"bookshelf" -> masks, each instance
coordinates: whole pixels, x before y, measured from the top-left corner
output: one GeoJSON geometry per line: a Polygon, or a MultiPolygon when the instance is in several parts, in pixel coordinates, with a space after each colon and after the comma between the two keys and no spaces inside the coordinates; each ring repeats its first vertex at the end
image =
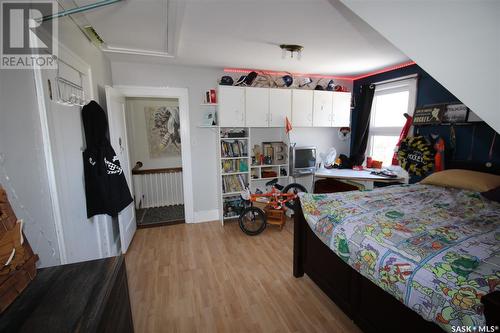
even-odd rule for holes
{"type": "Polygon", "coordinates": [[[238,218],[239,215],[237,209],[241,201],[240,194],[249,182],[250,167],[251,161],[249,143],[249,129],[244,127],[240,128],[235,128],[219,127],[217,132],[217,163],[218,177],[219,199],[219,215],[222,223],[230,219],[238,218]]]}
{"type": "Polygon", "coordinates": [[[289,176],[288,156],[289,146],[284,139],[284,133],[283,129],[273,128],[223,127],[218,127],[217,139],[217,160],[219,199],[219,214],[221,223],[224,224],[225,221],[237,219],[239,216],[238,207],[241,202],[241,192],[248,183],[252,194],[258,188],[264,191],[266,182],[273,179],[278,178],[281,185],[287,185],[289,176]],[[283,142],[282,148],[285,152],[286,158],[276,163],[271,163],[267,164],[256,161],[252,164],[253,149],[255,145],[262,145],[263,142],[270,143],[283,142]]]}

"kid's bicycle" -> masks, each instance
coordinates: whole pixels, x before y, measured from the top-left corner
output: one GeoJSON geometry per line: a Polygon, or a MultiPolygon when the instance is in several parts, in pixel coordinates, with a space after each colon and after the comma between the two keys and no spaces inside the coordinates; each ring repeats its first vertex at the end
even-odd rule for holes
{"type": "Polygon", "coordinates": [[[265,204],[267,209],[268,208],[279,210],[294,209],[298,203],[297,194],[301,192],[307,192],[305,187],[296,183],[292,183],[286,186],[285,187],[277,183],[279,179],[273,179],[265,184],[268,190],[265,194],[257,190],[259,193],[252,194],[247,186],[241,195],[244,202],[245,207],[239,217],[239,225],[242,231],[248,235],[252,236],[257,235],[264,231],[267,225],[267,217],[265,211],[253,205],[254,202],[260,202],[265,204]]]}

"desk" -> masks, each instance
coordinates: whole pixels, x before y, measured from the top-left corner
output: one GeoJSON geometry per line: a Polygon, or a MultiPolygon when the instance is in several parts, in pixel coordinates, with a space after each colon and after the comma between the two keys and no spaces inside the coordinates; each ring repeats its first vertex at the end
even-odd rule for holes
{"type": "MultiPolygon", "coordinates": [[[[367,189],[373,189],[373,182],[399,183],[405,183],[406,179],[402,177],[392,178],[375,175],[371,174],[369,170],[364,170],[358,171],[350,169],[327,169],[321,168],[316,170],[314,174],[314,178],[326,178],[331,178],[341,180],[347,180],[355,182],[359,182],[364,183],[367,189]]],[[[315,179],[313,181],[314,184],[315,179]]]]}

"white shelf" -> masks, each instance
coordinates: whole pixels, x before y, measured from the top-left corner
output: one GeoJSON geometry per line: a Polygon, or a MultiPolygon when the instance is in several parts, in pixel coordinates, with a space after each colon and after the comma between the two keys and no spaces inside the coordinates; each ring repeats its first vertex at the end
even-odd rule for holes
{"type": "Polygon", "coordinates": [[[223,218],[224,220],[228,220],[239,219],[239,215],[234,215],[232,216],[224,216],[223,218]]]}
{"type": "Polygon", "coordinates": [[[233,172],[225,173],[221,173],[222,176],[236,175],[243,174],[247,174],[250,172],[248,171],[245,171],[241,172],[233,172]]]}
{"type": "Polygon", "coordinates": [[[218,103],[201,103],[200,106],[218,106],[218,103]]]}
{"type": "Polygon", "coordinates": [[[276,179],[284,179],[290,177],[288,176],[278,176],[276,177],[259,178],[251,178],[252,181],[269,180],[276,179]]]}
{"type": "Polygon", "coordinates": [[[286,164],[281,164],[265,165],[252,165],[251,168],[258,168],[275,167],[279,167],[283,166],[287,167],[288,165],[288,163],[284,163],[286,164]]]}
{"type": "Polygon", "coordinates": [[[221,160],[229,160],[242,159],[246,159],[250,158],[247,156],[243,156],[245,157],[221,157],[221,160]]]}
{"type": "Polygon", "coordinates": [[[223,196],[230,196],[241,195],[241,191],[237,191],[239,192],[230,192],[222,193],[223,196]]]}
{"type": "Polygon", "coordinates": [[[247,140],[250,138],[246,137],[242,137],[230,138],[222,137],[220,138],[221,142],[223,140],[247,140]]]}
{"type": "Polygon", "coordinates": [[[220,126],[216,125],[198,125],[199,128],[217,128],[220,126]]]}

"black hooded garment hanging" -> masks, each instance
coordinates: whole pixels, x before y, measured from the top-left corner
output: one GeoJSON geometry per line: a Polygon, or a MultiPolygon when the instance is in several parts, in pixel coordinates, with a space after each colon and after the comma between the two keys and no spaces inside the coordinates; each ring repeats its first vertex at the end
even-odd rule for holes
{"type": "Polygon", "coordinates": [[[105,113],[98,103],[92,101],[83,107],[82,114],[87,149],[83,153],[87,214],[88,218],[100,214],[107,214],[111,216],[117,216],[119,212],[125,208],[133,201],[125,176],[118,159],[106,135],[108,127],[107,118],[105,113]]]}

